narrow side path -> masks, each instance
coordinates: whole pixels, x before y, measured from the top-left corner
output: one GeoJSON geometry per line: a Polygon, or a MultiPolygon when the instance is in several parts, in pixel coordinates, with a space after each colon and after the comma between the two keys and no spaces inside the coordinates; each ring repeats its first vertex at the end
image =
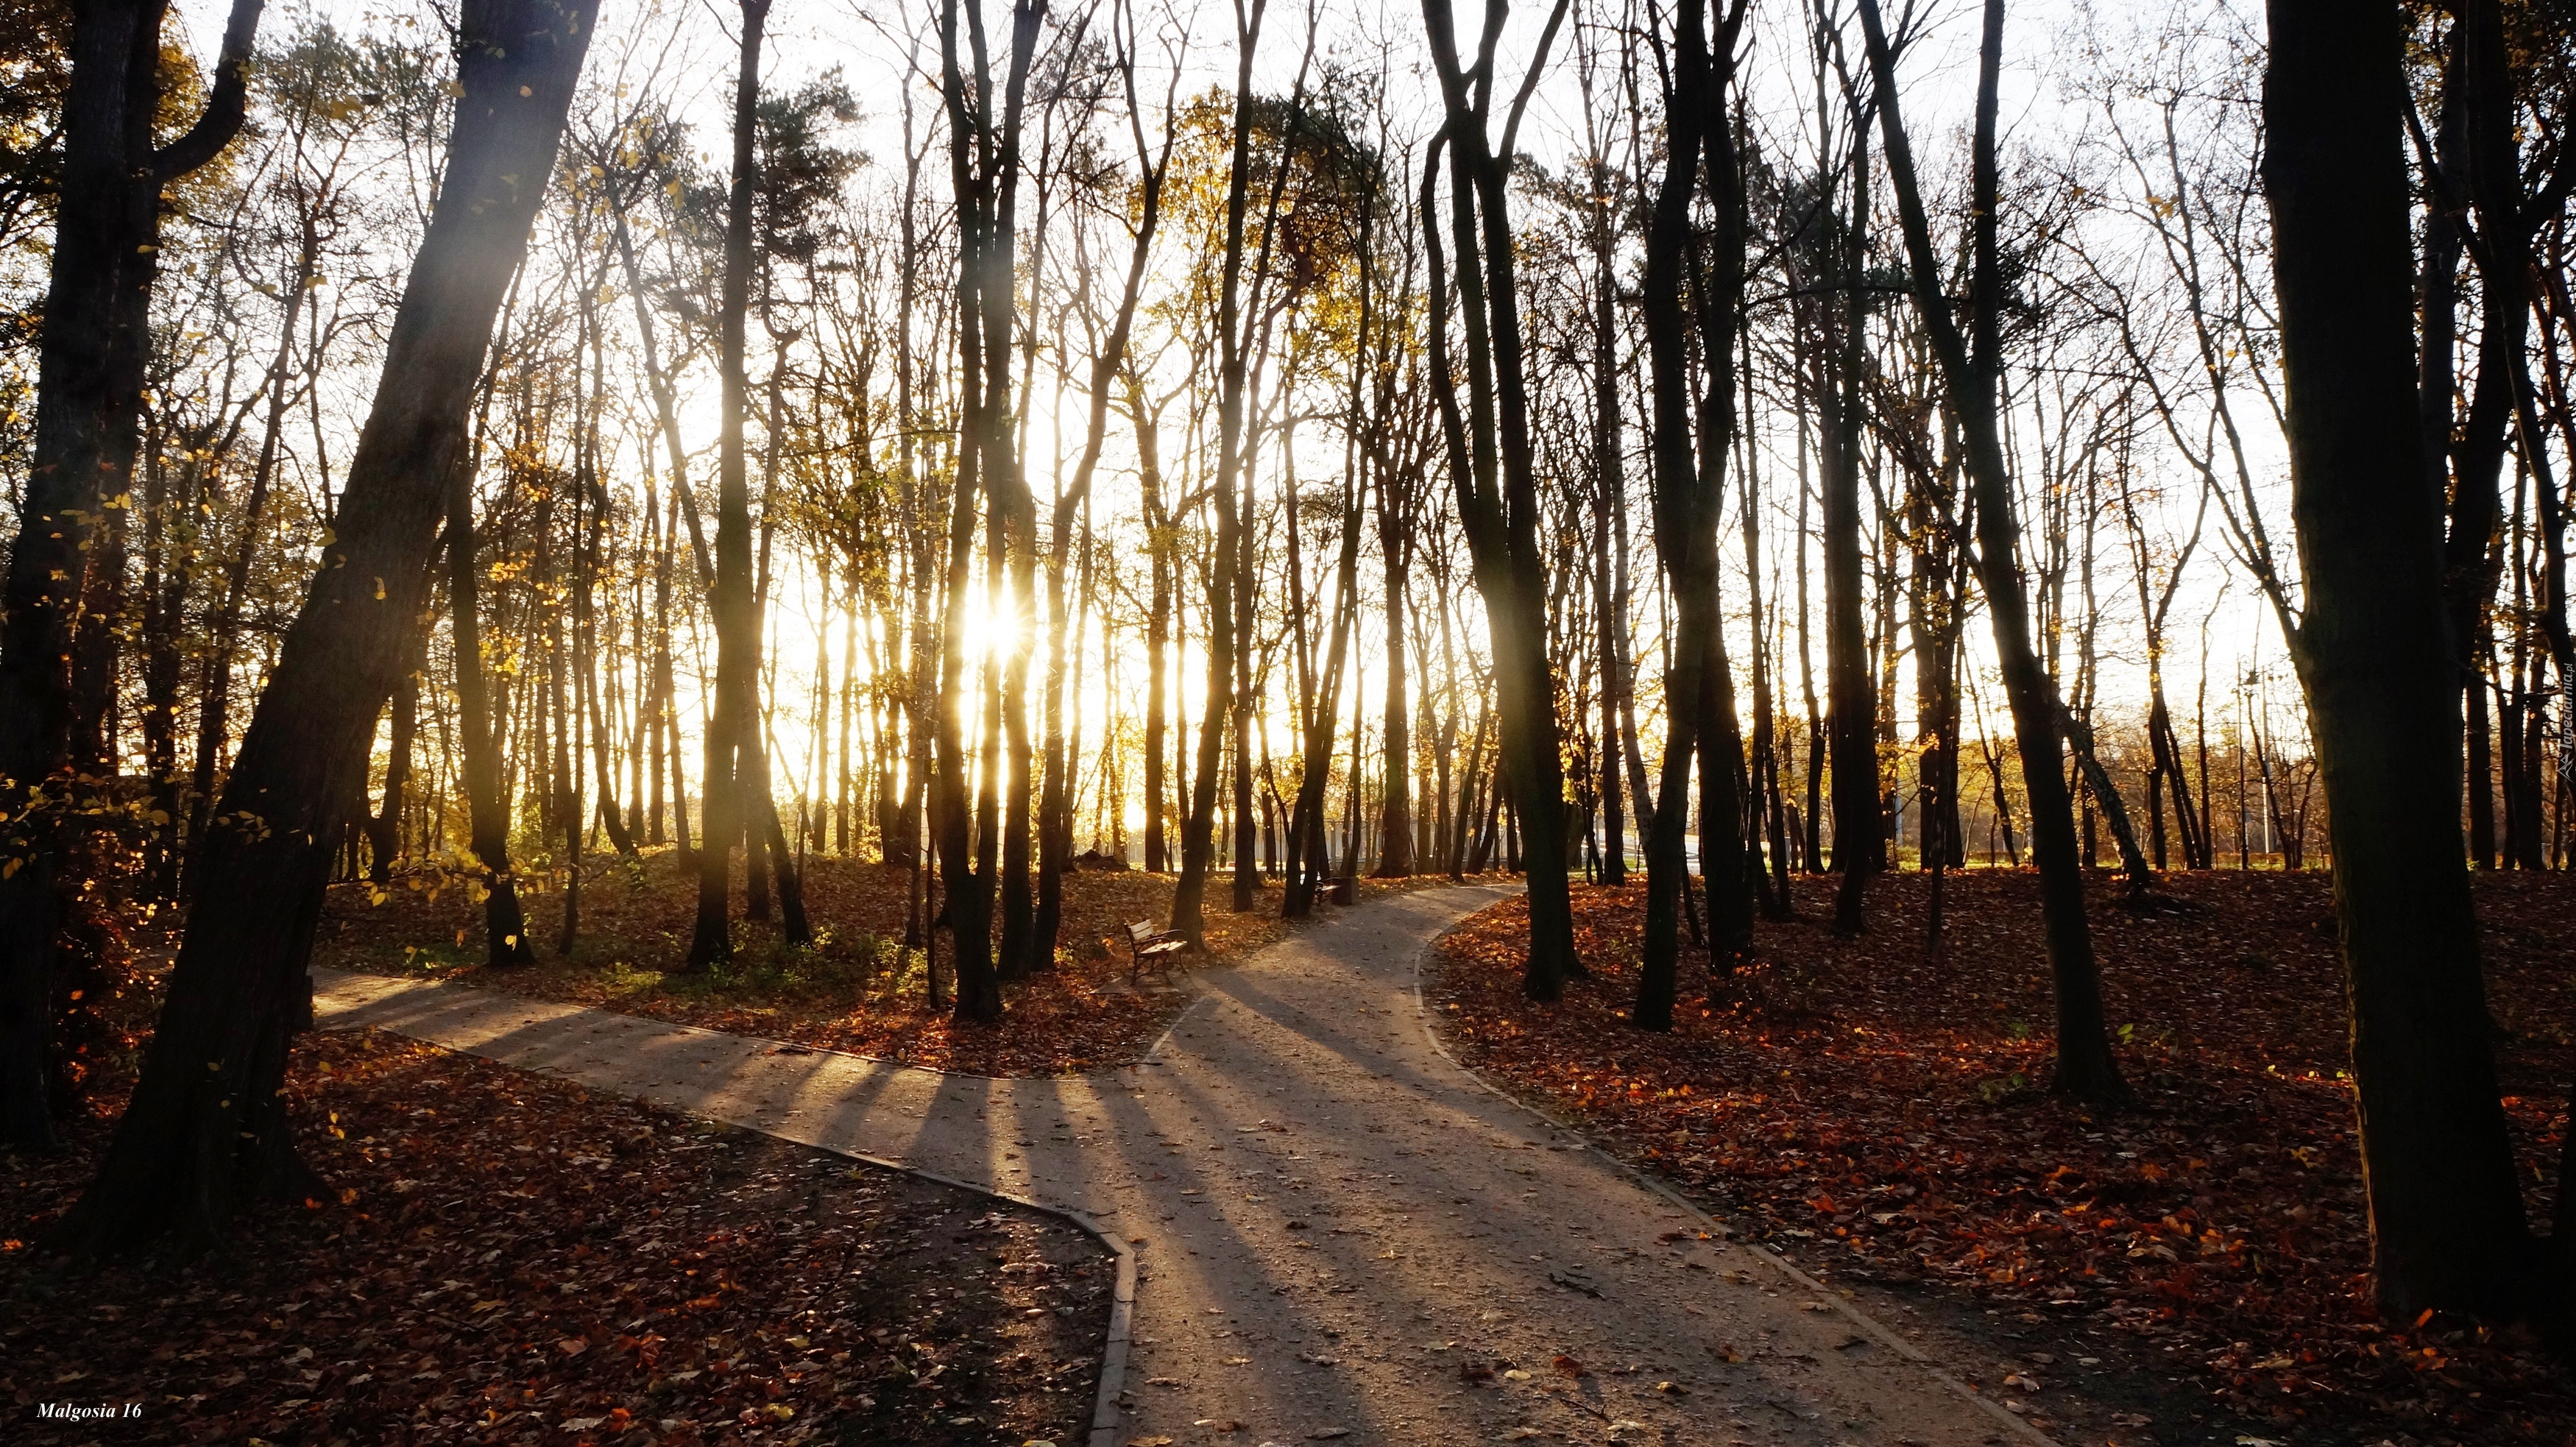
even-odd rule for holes
{"type": "Polygon", "coordinates": [[[369,1024],[798,1141],[868,1156],[1091,1216],[1135,1253],[1139,1266],[1125,1394],[1129,1443],[1461,1443],[1543,1437],[1582,1441],[1964,1447],[2043,1439],[1962,1393],[1757,1253],[1703,1236],[1700,1217],[1483,1086],[1433,1047],[1413,993],[1414,968],[1429,940],[1503,891],[1469,887],[1395,895],[1329,919],[1230,968],[1195,976],[1206,992],[1144,1065],[1087,1077],[998,1080],[950,1075],[497,993],[317,971],[317,1010],[332,1027],[369,1024]]]}

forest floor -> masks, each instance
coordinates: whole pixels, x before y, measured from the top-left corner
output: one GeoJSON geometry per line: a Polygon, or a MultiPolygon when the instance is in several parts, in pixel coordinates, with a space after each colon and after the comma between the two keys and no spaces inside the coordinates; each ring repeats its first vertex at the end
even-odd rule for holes
{"type": "Polygon", "coordinates": [[[1197,976],[1198,1000],[1146,1063],[1085,1076],[994,1079],[936,1072],[489,991],[317,971],[317,1013],[332,1024],[370,1024],[545,1074],[1083,1213],[1133,1258],[1135,1286],[1120,1404],[1130,1447],[1224,1447],[1335,1442],[1347,1447],[1455,1447],[1518,1440],[1704,1447],[1991,1447],[2015,1439],[2007,1413],[1922,1371],[1892,1332],[1705,1229],[1703,1219],[1480,1083],[1435,1050],[1415,988],[1432,941],[1503,892],[1490,887],[1411,892],[1331,914],[1229,967],[1197,976]]]}
{"type": "Polygon", "coordinates": [[[1080,1441],[1087,1434],[1115,1265],[1098,1241],[1059,1219],[966,1191],[369,1031],[304,1036],[287,1079],[289,1108],[308,1159],[332,1185],[329,1197],[245,1215],[229,1248],[194,1264],[77,1268],[27,1246],[76,1196],[108,1139],[112,1108],[77,1121],[64,1152],[0,1158],[0,1385],[13,1443],[280,1441],[345,1444],[646,1442],[672,1444],[822,1441],[859,1447],[1080,1441]],[[67,1423],[38,1415],[44,1403],[135,1405],[135,1417],[67,1423]]]}
{"type": "MultiPolygon", "coordinates": [[[[559,952],[563,897],[560,887],[521,896],[538,960],[502,971],[486,967],[482,907],[465,883],[433,873],[397,878],[386,890],[353,883],[332,888],[317,935],[313,962],[332,968],[410,978],[432,978],[938,1069],[993,1076],[1071,1074],[1134,1062],[1193,998],[1172,977],[1240,958],[1297,927],[1279,917],[1281,885],[1267,883],[1248,912],[1231,912],[1231,874],[1210,880],[1204,951],[1163,957],[1171,972],[1145,971],[1142,988],[1131,987],[1126,922],[1167,923],[1176,876],[1135,871],[1070,871],[1055,967],[1005,987],[1007,1017],[997,1026],[960,1025],[931,1005],[924,955],[902,947],[913,885],[910,871],[838,858],[810,858],[803,887],[816,941],[810,949],[789,948],[772,920],[738,920],[732,964],[694,973],[683,967],[694,924],[696,875],[681,872],[673,851],[660,848],[630,866],[611,857],[584,870],[576,946],[559,952]]],[[[1361,898],[1449,883],[1443,876],[1360,880],[1361,898]]],[[[951,967],[943,933],[938,965],[944,981],[951,967]]]]}
{"type": "MultiPolygon", "coordinates": [[[[1578,943],[1592,973],[1549,1007],[1520,996],[1527,903],[1515,898],[1476,914],[1438,947],[1425,1000],[1464,1061],[1697,1197],[1747,1233],[1867,1303],[1946,1319],[1956,1346],[2004,1364],[1981,1386],[2067,1423],[2071,1440],[2134,1444],[2202,1441],[2225,1420],[2254,1426],[2234,1441],[2493,1443],[2576,1441],[2576,1382],[2526,1337],[2439,1318],[2385,1327],[2367,1309],[2368,1243],[2328,879],[2316,874],[2171,874],[2172,909],[2132,913],[2106,875],[2090,910],[2110,1019],[2137,1108],[2100,1114],[2045,1094],[2052,1015],[2034,874],[1977,871],[1949,876],[1945,952],[1925,956],[1926,878],[1896,874],[1870,885],[1868,933],[1843,940],[1826,928],[1830,881],[1800,880],[1801,919],[1758,925],[1755,968],[1708,992],[1704,951],[1684,951],[1685,1009],[1670,1035],[1639,1033],[1626,1024],[1642,942],[1643,885],[1574,891],[1578,943]]],[[[2568,1084],[2576,1068],[2576,878],[2486,875],[2477,882],[2504,1103],[2537,1225],[2551,1200],[2568,1084]]]]}

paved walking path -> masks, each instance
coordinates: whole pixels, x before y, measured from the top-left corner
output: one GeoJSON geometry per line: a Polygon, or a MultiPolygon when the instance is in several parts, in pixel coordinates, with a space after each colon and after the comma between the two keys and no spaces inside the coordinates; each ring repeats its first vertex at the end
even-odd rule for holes
{"type": "Polygon", "coordinates": [[[1427,942],[1500,891],[1465,887],[1387,896],[1194,979],[1204,993],[1145,1064],[1089,1077],[1000,1080],[940,1073],[503,994],[316,970],[319,1010],[331,1026],[368,1024],[809,1144],[861,1154],[1087,1214],[1136,1254],[1138,1277],[1123,1398],[1129,1444],[1464,1443],[1546,1437],[1583,1442],[1957,1446],[2046,1441],[1939,1376],[1895,1338],[1757,1251],[1701,1237],[1702,1219],[1480,1084],[1433,1046],[1420,1013],[1414,974],[1427,942]]]}

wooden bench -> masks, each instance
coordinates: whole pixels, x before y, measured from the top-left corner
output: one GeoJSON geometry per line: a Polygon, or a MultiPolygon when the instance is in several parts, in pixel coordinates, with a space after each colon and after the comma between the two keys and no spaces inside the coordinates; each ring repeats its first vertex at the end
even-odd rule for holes
{"type": "MultiPolygon", "coordinates": [[[[1188,940],[1174,931],[1158,929],[1149,921],[1137,921],[1125,925],[1131,948],[1131,984],[1139,982],[1144,959],[1149,957],[1158,959],[1178,953],[1188,947],[1188,940]]],[[[1164,973],[1169,974],[1168,966],[1162,966],[1164,973]]]]}

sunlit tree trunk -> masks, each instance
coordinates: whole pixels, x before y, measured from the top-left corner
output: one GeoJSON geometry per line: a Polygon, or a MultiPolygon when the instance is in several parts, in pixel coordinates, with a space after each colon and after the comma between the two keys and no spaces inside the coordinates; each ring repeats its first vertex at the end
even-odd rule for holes
{"type": "MultiPolygon", "coordinates": [[[[1443,96],[1451,191],[1450,224],[1457,256],[1458,308],[1467,345],[1471,426],[1460,421],[1447,351],[1446,268],[1439,256],[1440,212],[1427,195],[1422,219],[1432,268],[1431,376],[1442,403],[1460,517],[1491,629],[1502,757],[1520,828],[1526,835],[1531,936],[1523,989],[1534,1000],[1556,999],[1568,977],[1584,971],[1574,945],[1567,867],[1568,826],[1559,732],[1547,649],[1545,567],[1539,549],[1536,463],[1530,427],[1506,173],[1528,87],[1515,99],[1497,142],[1490,132],[1490,79],[1501,28],[1499,0],[1488,8],[1473,87],[1460,61],[1450,0],[1424,0],[1423,13],[1443,96]]],[[[1566,10],[1562,2],[1552,12],[1530,63],[1529,77],[1540,76],[1566,10]]],[[[1438,166],[1425,164],[1426,189],[1437,180],[1438,166]]]]}
{"type": "Polygon", "coordinates": [[[140,1080],[94,1183],[51,1234],[52,1245],[82,1253],[122,1252],[169,1232],[194,1245],[221,1234],[238,1208],[257,1198],[300,1198],[313,1181],[294,1149],[281,1097],[290,1037],[310,1020],[306,966],[332,853],[330,825],[365,774],[374,726],[409,657],[402,640],[419,619],[426,570],[465,443],[467,412],[502,295],[519,260],[552,163],[591,26],[588,8],[555,0],[484,0],[460,12],[459,96],[438,197],[389,334],[383,373],[336,512],[337,536],[281,646],[276,667],[254,713],[205,848],[204,877],[140,1080]]]}
{"type": "Polygon", "coordinates": [[[747,308],[755,260],[753,234],[760,55],[769,0],[742,0],[738,75],[734,99],[732,164],[719,318],[722,400],[714,580],[709,604],[718,643],[712,719],[706,732],[702,806],[703,833],[695,927],[686,963],[693,970],[730,960],[729,885],[732,847],[748,821],[738,756],[749,730],[757,728],[758,634],[748,496],[746,341],[747,308]]]}
{"type": "Polygon", "coordinates": [[[1235,649],[1241,641],[1235,635],[1237,559],[1245,545],[1237,489],[1245,473],[1243,459],[1248,368],[1240,313],[1253,122],[1253,67],[1266,0],[1235,0],[1238,59],[1217,319],[1220,351],[1218,460],[1212,494],[1216,518],[1214,559],[1207,588],[1207,681],[1187,810],[1183,822],[1182,867],[1175,891],[1169,928],[1197,945],[1204,943],[1204,893],[1214,861],[1216,794],[1228,704],[1235,694],[1235,649]]]}

